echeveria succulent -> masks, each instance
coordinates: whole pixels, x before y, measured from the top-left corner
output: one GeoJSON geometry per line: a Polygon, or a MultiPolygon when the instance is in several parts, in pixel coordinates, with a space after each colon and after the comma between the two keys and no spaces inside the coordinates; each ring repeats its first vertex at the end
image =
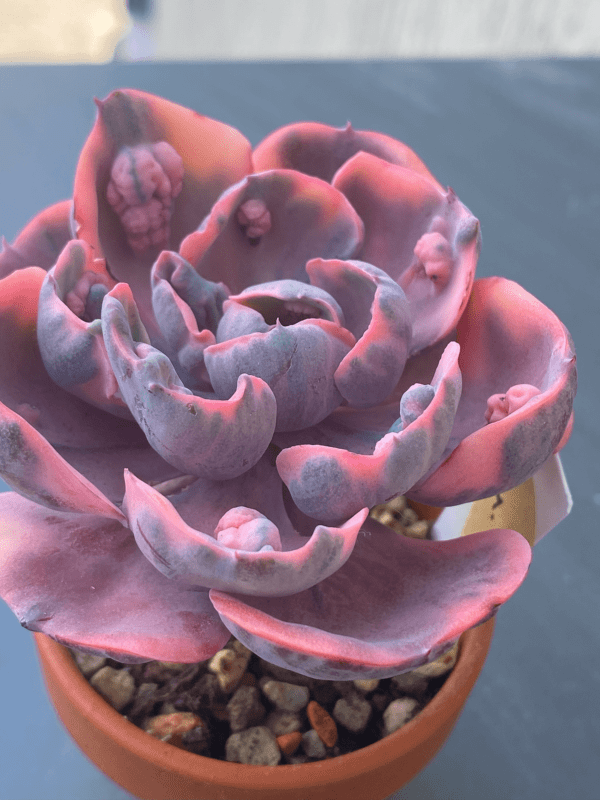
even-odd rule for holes
{"type": "Polygon", "coordinates": [[[436,658],[467,629],[489,618],[522,582],[530,561],[530,545],[514,530],[492,530],[449,541],[418,541],[400,536],[369,517],[369,509],[400,495],[440,508],[498,494],[527,480],[566,441],[575,389],[575,358],[568,332],[553,313],[514,282],[497,277],[473,281],[480,241],[479,223],[451,189],[444,189],[410,148],[383,134],[304,122],[276,130],[255,148],[235,129],[160,98],[125,89],[98,103],[98,118],[77,164],[73,198],[41,212],[0,255],[0,473],[15,491],[0,495],[0,591],[23,625],[75,648],[130,662],[157,659],[190,663],[209,658],[232,634],[265,659],[318,678],[386,677],[436,658]]]}

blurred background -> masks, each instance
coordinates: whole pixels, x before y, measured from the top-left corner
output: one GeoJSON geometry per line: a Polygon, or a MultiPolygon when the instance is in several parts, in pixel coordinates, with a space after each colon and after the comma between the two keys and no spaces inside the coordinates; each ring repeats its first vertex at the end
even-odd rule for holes
{"type": "Polygon", "coordinates": [[[139,61],[219,60],[429,58],[515,58],[549,56],[595,56],[600,54],[600,2],[596,0],[297,0],[292,4],[274,0],[89,0],[0,0],[0,62],[13,63],[139,61]]]}

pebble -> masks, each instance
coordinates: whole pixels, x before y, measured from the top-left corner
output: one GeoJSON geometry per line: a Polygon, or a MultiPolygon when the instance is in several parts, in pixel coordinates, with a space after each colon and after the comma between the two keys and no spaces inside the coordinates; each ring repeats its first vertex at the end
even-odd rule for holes
{"type": "Polygon", "coordinates": [[[301,735],[301,741],[304,752],[308,757],[319,759],[325,758],[326,754],[326,748],[318,733],[314,728],[301,735]]]}
{"type": "Polygon", "coordinates": [[[129,718],[135,720],[149,715],[156,703],[155,694],[159,686],[157,683],[150,682],[142,683],[137,689],[134,700],[133,705],[128,714],[129,718]]]}
{"type": "Polygon", "coordinates": [[[290,757],[298,748],[303,736],[300,730],[281,735],[276,737],[277,744],[283,754],[290,757]]]}
{"type": "Polygon", "coordinates": [[[310,698],[308,687],[263,678],[259,683],[265,696],[280,710],[292,712],[297,712],[306,707],[310,698]]]}
{"type": "Polygon", "coordinates": [[[208,663],[208,669],[216,675],[221,689],[228,694],[232,693],[238,686],[248,664],[249,656],[245,653],[232,648],[226,648],[219,651],[212,657],[208,663]]]}
{"type": "Polygon", "coordinates": [[[225,755],[225,760],[246,764],[265,765],[272,766],[278,764],[281,758],[281,753],[274,735],[269,729],[263,726],[257,726],[230,735],[226,742],[225,755]]]}
{"type": "Polygon", "coordinates": [[[422,521],[417,521],[407,526],[404,531],[405,535],[411,538],[424,539],[428,538],[430,527],[427,522],[420,520],[422,521]]]}
{"type": "Polygon", "coordinates": [[[267,716],[265,724],[276,736],[288,734],[299,730],[302,726],[302,721],[299,715],[294,713],[280,710],[275,710],[267,716]]]}
{"type": "Polygon", "coordinates": [[[414,671],[410,671],[391,678],[390,684],[392,691],[398,692],[402,694],[414,695],[416,697],[420,697],[426,693],[429,685],[429,681],[425,676],[414,671]]]}
{"type": "Polygon", "coordinates": [[[235,692],[226,707],[231,731],[236,732],[258,725],[262,722],[266,714],[265,708],[261,702],[259,689],[255,686],[242,685],[235,692]]]}
{"type": "Polygon", "coordinates": [[[429,663],[416,668],[413,672],[428,679],[441,676],[450,671],[454,666],[456,662],[458,654],[458,641],[453,647],[437,659],[429,663]]]}
{"type": "Polygon", "coordinates": [[[204,723],[182,734],[182,747],[199,755],[209,756],[211,745],[211,732],[209,727],[204,723]]]}
{"type": "Polygon", "coordinates": [[[331,748],[337,743],[337,727],[335,721],[327,711],[314,700],[308,703],[307,710],[307,715],[312,728],[316,731],[324,745],[331,748]]]}
{"type": "Polygon", "coordinates": [[[198,727],[207,727],[201,718],[190,712],[178,712],[167,714],[162,714],[149,718],[144,725],[144,730],[152,736],[176,746],[181,747],[183,743],[183,735],[198,727]]]}
{"type": "Polygon", "coordinates": [[[379,679],[357,679],[352,682],[357,689],[365,694],[371,693],[377,689],[379,685],[379,679]]]}
{"type": "Polygon", "coordinates": [[[392,701],[385,710],[383,714],[383,732],[385,736],[389,735],[400,728],[413,717],[419,705],[418,701],[413,698],[407,697],[403,697],[392,701]]]}
{"type": "Polygon", "coordinates": [[[361,733],[366,727],[372,713],[372,706],[364,697],[357,693],[339,699],[336,703],[333,710],[333,718],[347,729],[353,733],[361,733]]]}
{"type": "Polygon", "coordinates": [[[79,669],[85,677],[89,677],[96,672],[106,664],[107,659],[104,657],[86,653],[76,652],[75,651],[74,656],[79,669]]]}
{"type": "Polygon", "coordinates": [[[132,701],[136,690],[135,681],[129,672],[123,669],[118,669],[108,666],[104,666],[91,677],[90,683],[104,698],[114,708],[119,712],[132,701]]]}

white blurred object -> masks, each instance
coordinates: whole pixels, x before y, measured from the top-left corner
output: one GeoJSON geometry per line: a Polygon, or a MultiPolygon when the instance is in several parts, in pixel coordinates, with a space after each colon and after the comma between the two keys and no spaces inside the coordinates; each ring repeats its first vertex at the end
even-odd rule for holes
{"type": "Polygon", "coordinates": [[[0,19],[3,34],[0,38],[0,62],[9,63],[82,63],[105,63],[112,60],[117,43],[129,29],[130,22],[123,0],[27,0],[0,0],[0,19]]]}
{"type": "Polygon", "coordinates": [[[595,0],[298,0],[292,4],[276,0],[154,0],[154,15],[151,20],[154,39],[154,57],[158,60],[215,60],[322,59],[509,57],[596,55],[600,53],[600,3],[595,0]]]}

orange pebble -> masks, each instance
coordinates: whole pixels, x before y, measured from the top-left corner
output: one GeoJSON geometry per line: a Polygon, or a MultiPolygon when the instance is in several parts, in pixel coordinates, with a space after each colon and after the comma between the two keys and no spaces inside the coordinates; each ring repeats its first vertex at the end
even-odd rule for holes
{"type": "Polygon", "coordinates": [[[276,739],[278,745],[281,751],[286,755],[292,755],[297,749],[302,739],[302,733],[299,731],[295,731],[290,733],[279,735],[276,739]]]}
{"type": "Polygon", "coordinates": [[[336,744],[338,735],[336,723],[326,710],[320,704],[311,699],[307,707],[307,714],[310,724],[317,733],[325,746],[331,748],[336,744]]]}

